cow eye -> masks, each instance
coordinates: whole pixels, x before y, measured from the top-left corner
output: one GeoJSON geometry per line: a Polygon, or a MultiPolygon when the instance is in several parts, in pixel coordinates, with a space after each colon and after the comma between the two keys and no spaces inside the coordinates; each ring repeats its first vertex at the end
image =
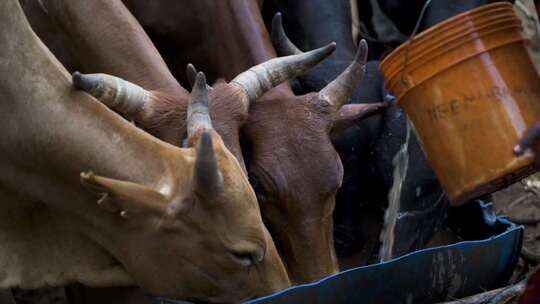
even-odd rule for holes
{"type": "Polygon", "coordinates": [[[231,252],[234,258],[238,263],[239,264],[245,267],[248,267],[254,265],[255,263],[254,255],[252,253],[248,252],[231,252]]]}

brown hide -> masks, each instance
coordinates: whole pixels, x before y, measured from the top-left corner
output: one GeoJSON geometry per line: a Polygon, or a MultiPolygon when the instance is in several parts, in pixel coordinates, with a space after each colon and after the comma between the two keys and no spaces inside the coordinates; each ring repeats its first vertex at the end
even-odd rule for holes
{"type": "Polygon", "coordinates": [[[343,171],[340,160],[331,143],[329,135],[334,109],[327,103],[317,98],[317,94],[295,97],[287,90],[273,90],[261,98],[251,112],[245,132],[251,148],[249,160],[249,170],[250,180],[257,194],[264,221],[273,236],[279,251],[282,255],[291,279],[297,282],[308,282],[339,271],[333,246],[332,221],[335,194],[341,183],[343,171]]]}
{"type": "Polygon", "coordinates": [[[260,8],[258,1],[250,0],[231,0],[219,1],[205,0],[201,1],[177,0],[161,0],[155,1],[133,0],[122,0],[149,34],[175,77],[187,84],[184,72],[186,64],[191,62],[199,69],[204,71],[213,80],[220,78],[230,81],[237,75],[252,66],[276,56],[274,49],[269,42],[267,33],[261,34],[260,29],[265,31],[258,14],[260,8]]]}
{"type": "MultiPolygon", "coordinates": [[[[265,223],[269,227],[292,280],[296,283],[308,282],[339,271],[333,246],[332,221],[335,193],[342,181],[342,168],[340,160],[330,141],[330,133],[335,117],[341,118],[340,123],[360,116],[357,111],[337,112],[337,108],[316,94],[296,97],[288,84],[284,83],[270,91],[251,104],[243,140],[249,143],[245,152],[250,179],[256,190],[265,223]]],[[[149,34],[167,62],[175,76],[182,78],[183,67],[187,61],[192,62],[215,78],[221,77],[228,80],[248,67],[276,56],[260,14],[260,7],[256,1],[234,0],[215,0],[192,1],[163,0],[159,1],[124,0],[127,6],[149,34]]]]}
{"type": "Polygon", "coordinates": [[[195,148],[180,149],[160,141],[134,127],[87,94],[74,91],[68,73],[32,32],[16,0],[5,0],[0,3],[0,75],[0,118],[3,123],[3,135],[0,144],[0,216],[0,288],[18,287],[29,288],[78,282],[92,286],[112,286],[137,284],[150,293],[173,297],[214,302],[234,302],[260,294],[268,293],[288,286],[288,278],[269,234],[263,226],[255,196],[238,162],[226,148],[217,133],[202,129],[194,133],[190,141],[196,144],[195,148]],[[201,178],[200,171],[214,160],[223,186],[216,188],[200,183],[216,179],[201,178]],[[202,195],[206,186],[210,189],[221,189],[210,196],[202,195]],[[90,169],[96,173],[79,174],[90,169]]]}
{"type": "MultiPolygon", "coordinates": [[[[150,103],[129,119],[151,134],[174,145],[180,145],[186,131],[185,121],[188,93],[171,74],[164,61],[138,23],[120,1],[112,0],[75,1],[49,0],[37,1],[33,0],[21,0],[21,4],[32,26],[38,35],[70,72],[79,71],[86,73],[104,73],[116,76],[136,84],[150,91],[152,97],[150,103]]],[[[210,110],[216,131],[221,135],[226,145],[244,167],[242,155],[238,142],[238,129],[247,119],[247,109],[242,99],[237,97],[233,98],[218,99],[213,96],[229,96],[242,94],[238,88],[224,85],[211,92],[210,110]]],[[[182,68],[182,74],[185,68],[185,64],[182,68]]]]}

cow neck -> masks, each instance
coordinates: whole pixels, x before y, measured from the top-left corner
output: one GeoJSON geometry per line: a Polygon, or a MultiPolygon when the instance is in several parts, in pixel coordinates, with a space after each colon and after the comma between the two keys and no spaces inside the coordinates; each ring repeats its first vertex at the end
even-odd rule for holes
{"type": "MultiPolygon", "coordinates": [[[[87,95],[73,90],[67,72],[32,32],[16,0],[5,0],[0,3],[0,46],[0,73],[4,75],[0,92],[0,111],[6,124],[3,132],[5,141],[0,142],[1,165],[15,174],[25,173],[29,184],[18,182],[9,176],[3,178],[0,183],[8,189],[24,193],[27,198],[33,197],[43,203],[75,213],[89,222],[95,222],[101,213],[94,203],[96,199],[81,187],[79,181],[80,172],[91,170],[103,176],[140,183],[158,190],[165,190],[172,185],[172,179],[183,179],[175,174],[188,166],[190,162],[180,150],[162,142],[139,130],[87,95]]],[[[185,154],[193,154],[191,150],[185,154]]]]}
{"type": "Polygon", "coordinates": [[[168,69],[164,61],[155,47],[138,22],[120,1],[57,1],[47,3],[47,13],[57,21],[68,36],[73,55],[83,71],[87,73],[106,73],[120,77],[142,86],[148,90],[157,90],[172,94],[185,93],[168,69]],[[100,16],[97,23],[94,16],[100,16]]]}

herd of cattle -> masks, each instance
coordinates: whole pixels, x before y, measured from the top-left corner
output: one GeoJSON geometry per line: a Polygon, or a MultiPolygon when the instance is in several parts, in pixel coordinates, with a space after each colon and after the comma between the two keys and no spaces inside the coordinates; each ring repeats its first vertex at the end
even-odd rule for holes
{"type": "MultiPolygon", "coordinates": [[[[1,0],[0,5],[0,117],[2,123],[0,195],[0,288],[56,286],[78,282],[92,287],[137,286],[152,294],[199,301],[234,302],[335,274],[351,255],[365,263],[376,257],[383,215],[393,178],[392,159],[405,140],[405,115],[392,103],[383,102],[387,99],[378,61],[412,32],[425,1],[375,0],[265,0],[121,0],[63,1],[59,0],[1,0]]],[[[443,221],[449,203],[415,137],[409,145],[410,170],[402,188],[401,213],[409,212],[395,227],[394,255],[399,255],[423,247],[443,221]]],[[[420,24],[420,31],[464,10],[495,1],[485,0],[433,1],[420,24]]]]}

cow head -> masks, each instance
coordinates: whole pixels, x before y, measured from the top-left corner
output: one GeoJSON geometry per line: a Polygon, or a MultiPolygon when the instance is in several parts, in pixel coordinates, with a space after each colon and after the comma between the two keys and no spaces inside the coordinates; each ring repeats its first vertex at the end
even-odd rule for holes
{"type": "Polygon", "coordinates": [[[166,161],[171,164],[169,172],[163,172],[163,185],[153,187],[103,177],[90,173],[83,173],[80,178],[84,186],[101,196],[97,204],[111,213],[117,225],[111,235],[101,235],[105,242],[112,243],[112,252],[141,287],[153,294],[214,302],[234,302],[287,287],[289,282],[286,272],[269,234],[263,224],[255,195],[239,163],[224,145],[220,137],[212,128],[208,107],[207,85],[203,73],[198,73],[190,98],[187,116],[188,148],[172,153],[166,161]]]}
{"type": "MultiPolygon", "coordinates": [[[[250,148],[246,157],[250,179],[257,195],[265,223],[271,232],[287,267],[291,280],[296,283],[308,282],[339,271],[333,247],[332,228],[332,214],[335,203],[335,194],[341,183],[343,172],[341,161],[331,142],[331,134],[345,127],[352,121],[359,119],[381,107],[381,104],[359,104],[343,106],[352,93],[363,74],[367,53],[367,46],[364,40],[360,45],[354,61],[340,76],[319,92],[296,97],[288,91],[276,89],[268,93],[253,104],[245,129],[250,148]]],[[[283,33],[279,16],[274,19],[273,39],[286,43],[291,53],[300,54],[283,33]]]]}

